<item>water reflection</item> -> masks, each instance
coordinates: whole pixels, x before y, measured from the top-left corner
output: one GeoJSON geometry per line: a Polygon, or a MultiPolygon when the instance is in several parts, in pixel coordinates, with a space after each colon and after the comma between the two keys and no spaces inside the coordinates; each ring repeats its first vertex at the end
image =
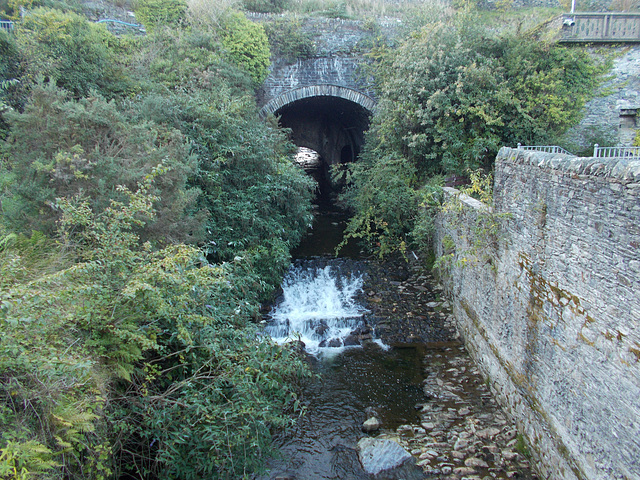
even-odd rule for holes
{"type": "Polygon", "coordinates": [[[347,349],[336,355],[319,359],[311,358],[312,368],[321,378],[304,386],[303,396],[307,412],[294,429],[277,439],[276,444],[281,450],[282,457],[269,462],[270,473],[259,479],[274,479],[278,477],[304,479],[369,479],[361,468],[355,448],[358,440],[365,435],[360,428],[367,417],[366,409],[373,408],[383,423],[383,428],[394,429],[403,424],[417,422],[419,418],[414,406],[423,400],[421,385],[421,360],[423,353],[419,347],[393,348],[385,351],[375,344],[370,344],[362,348],[347,349]]]}

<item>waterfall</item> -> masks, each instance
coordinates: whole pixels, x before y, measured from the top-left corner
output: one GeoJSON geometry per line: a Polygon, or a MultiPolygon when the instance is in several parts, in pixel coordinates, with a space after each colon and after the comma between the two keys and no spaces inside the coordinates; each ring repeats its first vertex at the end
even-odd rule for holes
{"type": "Polygon", "coordinates": [[[346,265],[344,261],[323,259],[323,263],[317,260],[306,260],[293,265],[284,279],[282,287],[283,293],[270,315],[270,320],[265,331],[278,342],[299,339],[304,343],[307,351],[312,354],[322,353],[330,349],[340,349],[352,345],[359,345],[365,328],[364,315],[367,310],[357,302],[356,297],[362,291],[363,279],[362,274],[346,265]]]}

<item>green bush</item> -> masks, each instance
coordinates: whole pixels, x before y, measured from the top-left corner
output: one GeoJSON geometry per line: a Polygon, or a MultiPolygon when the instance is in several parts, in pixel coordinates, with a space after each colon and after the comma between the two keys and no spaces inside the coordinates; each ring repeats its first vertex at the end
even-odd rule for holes
{"type": "Polygon", "coordinates": [[[271,47],[272,54],[279,58],[289,62],[294,62],[298,59],[303,59],[308,58],[314,55],[316,50],[310,35],[302,31],[300,20],[295,19],[279,18],[264,24],[265,31],[271,47]]]}
{"type": "Polygon", "coordinates": [[[406,238],[407,226],[412,224],[417,213],[419,196],[412,187],[412,181],[415,174],[415,168],[403,158],[389,155],[378,159],[374,151],[363,152],[361,160],[353,164],[350,168],[348,181],[352,184],[341,197],[355,212],[346,229],[343,244],[352,237],[363,240],[364,245],[371,247],[381,256],[397,251],[404,252],[407,247],[406,238]]]}
{"type": "Polygon", "coordinates": [[[268,68],[270,64],[270,54],[269,43],[263,26],[259,24],[251,22],[242,13],[233,13],[226,19],[222,35],[223,43],[229,59],[241,68],[247,71],[256,84],[259,85],[265,80],[268,74],[268,68]]]}
{"type": "Polygon", "coordinates": [[[144,26],[148,30],[152,30],[161,25],[176,27],[185,19],[188,8],[188,6],[185,0],[137,0],[135,9],[136,17],[144,26]]]}
{"type": "Polygon", "coordinates": [[[104,25],[92,23],[78,14],[40,8],[31,11],[16,29],[16,41],[23,59],[24,74],[20,80],[29,85],[33,85],[40,78],[49,79],[78,97],[87,95],[92,91],[96,91],[109,98],[129,91],[132,87],[111,47],[118,43],[118,39],[108,32],[104,25]]]}
{"type": "Polygon", "coordinates": [[[3,219],[17,231],[26,232],[37,230],[50,234],[55,233],[61,213],[56,206],[56,198],[89,195],[93,209],[98,212],[108,207],[112,199],[122,199],[117,186],[124,185],[133,188],[151,174],[159,163],[166,172],[155,184],[153,194],[162,192],[163,199],[156,204],[158,212],[156,219],[145,227],[144,237],[162,243],[200,240],[201,220],[193,209],[198,191],[187,187],[187,179],[196,169],[196,158],[189,154],[185,139],[180,132],[149,122],[133,122],[117,110],[115,102],[108,102],[99,96],[73,101],[67,93],[50,84],[36,86],[23,113],[11,112],[5,115],[12,131],[4,146],[7,157],[0,170],[0,177],[6,178],[7,184],[4,192],[0,191],[3,219]]]}
{"type": "Polygon", "coordinates": [[[177,30],[161,29],[148,36],[146,46],[142,53],[142,61],[147,67],[145,74],[149,76],[147,83],[147,90],[160,92],[164,96],[167,88],[173,90],[186,90],[199,89],[228,92],[231,96],[242,96],[253,90],[254,85],[249,73],[226,58],[223,46],[215,31],[192,28],[187,30],[177,30]],[[158,50],[162,51],[163,55],[157,55],[158,50]]]}

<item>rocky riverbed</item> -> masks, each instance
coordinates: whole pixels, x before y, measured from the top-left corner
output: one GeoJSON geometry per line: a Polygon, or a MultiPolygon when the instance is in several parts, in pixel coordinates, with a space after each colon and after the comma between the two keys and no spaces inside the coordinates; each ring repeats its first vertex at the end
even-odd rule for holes
{"type": "MultiPolygon", "coordinates": [[[[380,264],[372,261],[364,286],[365,301],[370,311],[368,318],[378,337],[389,345],[412,344],[424,344],[423,371],[424,401],[416,406],[421,422],[390,429],[383,426],[367,435],[393,440],[411,454],[427,478],[480,480],[499,479],[538,479],[528,460],[528,450],[512,419],[507,416],[496,402],[457,334],[449,306],[441,288],[419,260],[414,257],[412,262],[398,259],[380,264]]],[[[368,421],[376,412],[367,412],[368,421]]]]}
{"type": "Polygon", "coordinates": [[[407,260],[400,258],[391,259],[384,262],[368,261],[368,272],[365,277],[363,301],[370,313],[367,317],[369,322],[375,328],[376,336],[388,345],[438,342],[443,341],[452,341],[458,339],[450,310],[450,306],[444,297],[443,290],[424,266],[420,259],[410,253],[407,260]]]}

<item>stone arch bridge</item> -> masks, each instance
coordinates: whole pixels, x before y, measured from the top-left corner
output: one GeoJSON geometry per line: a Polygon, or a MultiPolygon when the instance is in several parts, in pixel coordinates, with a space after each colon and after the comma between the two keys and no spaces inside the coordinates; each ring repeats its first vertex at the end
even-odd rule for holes
{"type": "MultiPolygon", "coordinates": [[[[283,59],[273,59],[270,73],[257,96],[262,116],[274,114],[282,126],[291,130],[292,141],[298,146],[314,150],[320,156],[319,169],[313,175],[320,184],[321,194],[324,187],[330,189],[329,170],[332,165],[352,162],[356,159],[364,142],[364,132],[368,129],[370,117],[376,105],[376,101],[370,87],[362,76],[361,67],[365,61],[363,44],[371,33],[366,30],[359,21],[332,19],[312,19],[301,26],[313,39],[316,51],[313,57],[289,62],[283,59]]],[[[254,19],[262,21],[264,17],[254,19]]]]}
{"type": "Polygon", "coordinates": [[[261,115],[273,114],[277,116],[281,125],[291,130],[292,141],[299,147],[306,147],[318,153],[319,159],[312,174],[319,183],[321,195],[332,189],[329,172],[332,165],[352,162],[356,159],[364,142],[364,132],[368,129],[370,116],[376,104],[374,97],[362,83],[358,81],[358,65],[362,60],[356,57],[346,56],[335,56],[326,58],[316,58],[300,60],[293,64],[275,64],[260,93],[261,115]]]}

